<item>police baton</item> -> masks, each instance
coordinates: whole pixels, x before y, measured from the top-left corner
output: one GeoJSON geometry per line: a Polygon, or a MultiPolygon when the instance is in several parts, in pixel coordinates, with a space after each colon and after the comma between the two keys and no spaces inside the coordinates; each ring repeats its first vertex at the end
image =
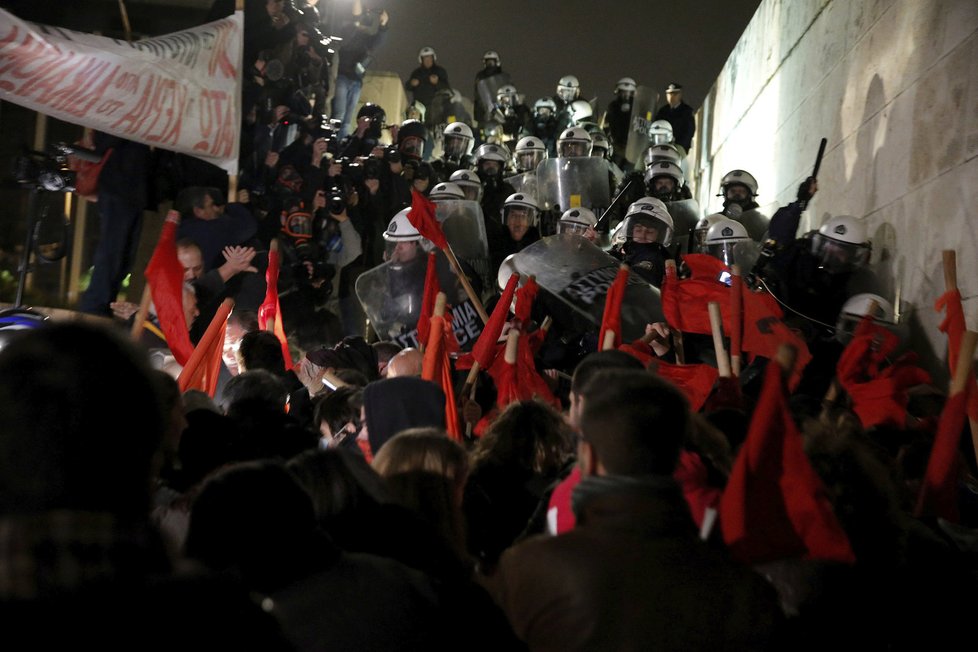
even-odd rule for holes
{"type": "Polygon", "coordinates": [[[599,218],[595,224],[595,230],[598,230],[602,223],[611,210],[618,202],[634,181],[634,179],[630,179],[622,189],[615,197],[599,218]]]}

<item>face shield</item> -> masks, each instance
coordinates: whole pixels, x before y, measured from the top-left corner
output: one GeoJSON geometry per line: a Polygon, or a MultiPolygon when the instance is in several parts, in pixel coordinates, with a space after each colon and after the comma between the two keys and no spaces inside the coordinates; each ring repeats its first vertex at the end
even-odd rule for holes
{"type": "Polygon", "coordinates": [[[670,201],[677,190],[675,179],[669,176],[664,175],[660,175],[652,178],[647,185],[646,189],[649,195],[664,201],[670,201]]]}
{"type": "Polygon", "coordinates": [[[738,243],[737,241],[728,241],[724,242],[712,243],[706,245],[706,253],[711,256],[721,261],[729,267],[737,263],[735,252],[735,248],[738,243]]]}
{"type": "Polygon", "coordinates": [[[546,150],[525,150],[516,154],[516,161],[518,166],[521,171],[528,171],[535,170],[540,163],[546,158],[546,150]]]}
{"type": "Polygon", "coordinates": [[[418,159],[422,158],[424,147],[424,140],[418,137],[410,136],[402,140],[398,148],[399,152],[404,156],[418,159]]]}
{"type": "Polygon", "coordinates": [[[667,144],[673,142],[673,136],[670,132],[662,131],[654,131],[649,134],[649,140],[651,145],[667,144]]]}
{"type": "Polygon", "coordinates": [[[389,263],[393,269],[399,269],[405,265],[418,259],[423,253],[420,241],[416,240],[410,241],[385,241],[384,260],[389,263]]]}
{"type": "Polygon", "coordinates": [[[558,144],[558,156],[563,157],[584,157],[589,156],[591,146],[589,143],[582,141],[563,141],[558,144]]]}
{"type": "Polygon", "coordinates": [[[819,268],[825,270],[831,274],[847,273],[868,264],[871,251],[867,244],[856,244],[839,241],[817,233],[812,239],[812,254],[819,260],[819,268]]]}
{"type": "Polygon", "coordinates": [[[625,227],[626,239],[637,244],[646,244],[657,243],[667,247],[671,242],[672,229],[669,225],[657,218],[646,214],[640,213],[626,217],[627,223],[625,227]]]}
{"type": "Polygon", "coordinates": [[[557,234],[569,234],[582,236],[593,243],[597,238],[597,234],[592,226],[577,222],[565,221],[559,221],[557,225],[557,234]]]}
{"type": "Polygon", "coordinates": [[[503,167],[499,161],[484,159],[479,161],[478,166],[480,177],[495,177],[501,175],[503,167]]]}
{"type": "Polygon", "coordinates": [[[514,205],[505,207],[504,214],[504,223],[509,231],[512,238],[517,241],[521,240],[526,234],[531,226],[535,225],[537,216],[537,210],[528,206],[514,205]]]}
{"type": "Polygon", "coordinates": [[[470,139],[464,136],[454,134],[444,135],[443,148],[445,155],[451,158],[459,159],[467,154],[470,143],[470,139]]]}
{"type": "MultiPolygon", "coordinates": [[[[635,90],[619,89],[616,92],[616,96],[618,100],[624,104],[629,103],[634,99],[635,90]]],[[[624,105],[622,108],[625,109],[624,105]]]]}
{"type": "Polygon", "coordinates": [[[465,195],[465,200],[481,202],[482,194],[482,188],[480,184],[469,182],[464,182],[456,181],[455,183],[458,185],[465,195]]]}
{"type": "Polygon", "coordinates": [[[577,98],[577,89],[564,86],[558,86],[557,92],[557,96],[564,102],[570,102],[577,98]]]}

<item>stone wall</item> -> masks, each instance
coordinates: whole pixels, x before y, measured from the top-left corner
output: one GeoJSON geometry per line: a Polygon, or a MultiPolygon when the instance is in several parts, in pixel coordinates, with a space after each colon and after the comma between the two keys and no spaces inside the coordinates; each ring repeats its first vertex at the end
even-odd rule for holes
{"type": "Polygon", "coordinates": [[[886,298],[899,303],[900,317],[913,333],[913,346],[929,359],[932,369],[941,369],[946,339],[936,330],[941,318],[932,307],[944,287],[940,252],[945,249],[957,250],[958,276],[969,328],[978,330],[978,223],[970,216],[978,207],[978,2],[969,0],[763,0],[698,112],[698,127],[691,164],[698,201],[710,213],[720,208],[716,195],[720,178],[730,169],[745,168],[759,179],[759,202],[771,215],[777,206],[793,200],[799,183],[810,175],[821,137],[829,141],[819,177],[820,192],[810,205],[801,229],[816,228],[833,215],[848,214],[865,220],[873,240],[873,264],[884,283],[886,298]]]}

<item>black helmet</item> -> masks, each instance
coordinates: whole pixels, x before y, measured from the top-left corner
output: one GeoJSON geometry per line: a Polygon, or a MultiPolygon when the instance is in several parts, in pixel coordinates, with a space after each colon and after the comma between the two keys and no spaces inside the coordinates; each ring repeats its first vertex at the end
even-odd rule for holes
{"type": "Polygon", "coordinates": [[[410,119],[403,122],[398,130],[397,139],[397,146],[402,155],[421,160],[423,155],[424,145],[427,138],[427,130],[423,123],[417,120],[410,119]]]}

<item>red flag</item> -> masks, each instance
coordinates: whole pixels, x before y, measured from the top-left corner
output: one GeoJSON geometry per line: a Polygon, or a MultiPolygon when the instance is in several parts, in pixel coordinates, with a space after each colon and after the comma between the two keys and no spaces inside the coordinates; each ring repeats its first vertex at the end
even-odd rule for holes
{"type": "Polygon", "coordinates": [[[211,397],[215,395],[218,377],[222,360],[227,319],[233,307],[234,303],[232,299],[225,299],[213,318],[187,363],[183,368],[178,378],[178,383],[181,393],[191,389],[195,389],[205,392],[211,397]]]}
{"type": "Polygon", "coordinates": [[[781,344],[789,344],[797,350],[796,362],[789,384],[793,390],[800,382],[803,370],[812,357],[804,339],[788,327],[782,320],[783,314],[771,294],[754,292],[743,286],[743,333],[742,350],[773,360],[781,344]]]}
{"type": "Polygon", "coordinates": [[[693,412],[699,411],[709,396],[718,377],[718,371],[715,367],[704,364],[674,365],[657,359],[652,364],[652,369],[659,375],[675,384],[683,393],[690,403],[690,407],[693,412]]]}
{"type": "Polygon", "coordinates": [[[628,281],[629,273],[629,267],[623,264],[619,268],[615,278],[606,295],[602,321],[598,335],[599,346],[603,349],[607,331],[614,332],[614,340],[611,345],[613,349],[622,343],[621,324],[621,307],[628,281]]]}
{"type": "Polygon", "coordinates": [[[765,381],[753,416],[747,438],[741,448],[720,502],[720,523],[724,540],[735,557],[747,564],[796,557],[853,563],[855,559],[846,534],[836,517],[823,485],[804,452],[802,438],[789,413],[780,365],[773,362],[767,365],[765,381]]]}
{"type": "Polygon", "coordinates": [[[273,245],[270,249],[268,255],[268,266],[266,272],[266,282],[267,286],[265,299],[259,308],[258,319],[261,330],[267,330],[268,321],[273,320],[273,332],[279,340],[281,344],[283,356],[287,370],[293,368],[294,364],[292,360],[282,319],[277,287],[280,269],[280,258],[277,246],[273,245]]]}
{"type": "Polygon", "coordinates": [[[519,275],[513,274],[510,278],[486,325],[483,329],[471,351],[474,359],[484,369],[488,369],[491,365],[497,350],[496,345],[509,312],[519,279],[519,275]]]}
{"type": "Polygon", "coordinates": [[[725,332],[731,332],[730,309],[730,287],[718,280],[720,273],[729,271],[723,262],[711,256],[703,254],[688,254],[682,260],[691,273],[691,277],[680,280],[673,274],[667,273],[661,289],[663,310],[668,324],[679,331],[703,334],[712,334],[712,330],[707,306],[711,302],[719,302],[725,332]]]}
{"type": "Polygon", "coordinates": [[[539,286],[536,282],[535,278],[531,276],[524,285],[516,291],[516,304],[514,312],[516,321],[524,328],[528,325],[531,315],[532,307],[539,290],[539,286]]]}
{"type": "Polygon", "coordinates": [[[435,215],[436,205],[421,193],[412,190],[412,206],[407,215],[409,221],[423,237],[427,239],[440,249],[448,248],[448,243],[441,226],[435,215]]]}
{"type": "Polygon", "coordinates": [[[460,441],[462,437],[455,400],[454,385],[448,353],[448,340],[455,337],[450,322],[442,316],[432,315],[430,319],[430,331],[423,357],[422,378],[440,386],[445,395],[446,429],[452,439],[460,441]]]}
{"type": "Polygon", "coordinates": [[[428,254],[424,292],[421,306],[416,328],[419,343],[427,344],[430,330],[430,319],[432,315],[437,295],[441,290],[439,281],[437,275],[436,262],[435,258],[437,254],[433,251],[428,254]]]}
{"type": "Polygon", "coordinates": [[[890,424],[901,428],[906,426],[906,410],[909,399],[907,390],[914,386],[931,382],[930,375],[912,363],[916,360],[915,354],[904,355],[881,371],[880,366],[892,353],[899,344],[899,338],[888,330],[875,324],[872,317],[867,316],[862,319],[837,364],[837,375],[840,385],[850,396],[854,410],[865,429],[882,424],[890,424]]]}
{"type": "Polygon", "coordinates": [[[959,516],[957,492],[957,481],[959,470],[959,442],[964,427],[969,392],[965,390],[954,394],[947,401],[943,409],[914,512],[914,517],[936,516],[955,523],[959,522],[959,516]]]}
{"type": "MultiPolygon", "coordinates": [[[[966,326],[960,292],[957,288],[943,293],[935,303],[935,308],[939,313],[942,309],[946,309],[946,315],[938,329],[948,334],[948,354],[949,368],[952,376],[954,375],[962,336],[966,329],[966,326]]],[[[967,402],[967,414],[970,420],[978,420],[978,392],[969,391],[967,402]]],[[[975,387],[975,376],[973,370],[968,379],[968,387],[975,387]]]]}
{"type": "Polygon", "coordinates": [[[534,355],[534,351],[532,343],[533,336],[524,332],[520,336],[520,343],[517,355],[517,379],[521,397],[525,399],[536,399],[549,404],[558,410],[562,409],[561,402],[553,393],[550,386],[537,370],[534,355]]]}
{"type": "Polygon", "coordinates": [[[193,353],[194,347],[190,339],[183,308],[183,294],[184,270],[177,256],[175,243],[177,227],[180,219],[179,212],[171,210],[167,215],[160,237],[150,261],[145,270],[144,275],[151,290],[152,298],[161,327],[168,345],[178,363],[185,366],[193,353]]]}

